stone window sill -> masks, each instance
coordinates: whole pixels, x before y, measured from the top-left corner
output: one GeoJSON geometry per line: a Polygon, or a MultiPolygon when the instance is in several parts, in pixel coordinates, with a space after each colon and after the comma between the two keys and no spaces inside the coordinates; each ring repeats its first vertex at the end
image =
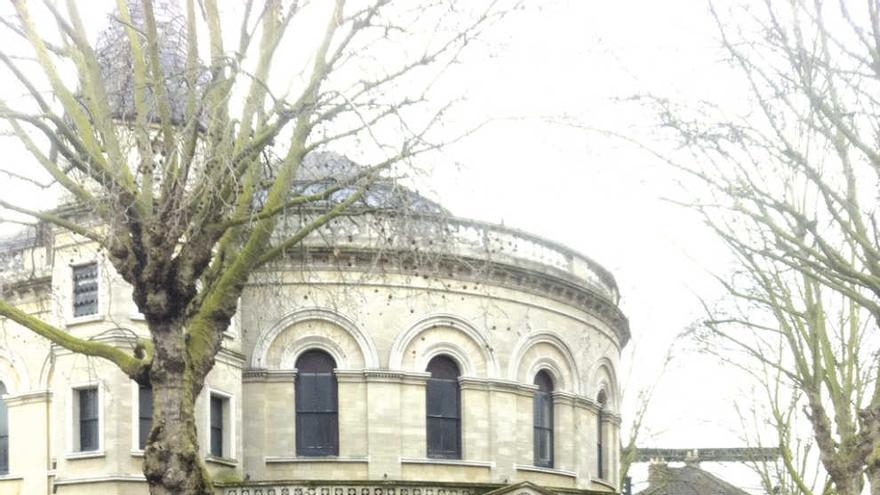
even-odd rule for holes
{"type": "Polygon", "coordinates": [[[20,476],[12,474],[0,474],[0,482],[4,481],[8,481],[23,480],[23,476],[20,476]]]}
{"type": "Polygon", "coordinates": [[[369,458],[365,456],[353,456],[349,457],[331,456],[312,457],[300,456],[289,457],[287,456],[268,456],[264,458],[266,464],[300,463],[325,462],[348,463],[369,463],[369,458]]]}
{"type": "Polygon", "coordinates": [[[65,323],[67,328],[89,323],[100,322],[104,321],[104,317],[101,313],[96,313],[96,314],[80,316],[78,317],[72,317],[65,323]]]}
{"type": "Polygon", "coordinates": [[[64,458],[67,460],[89,459],[105,457],[106,456],[106,452],[102,450],[96,450],[98,451],[93,451],[73,452],[65,454],[64,458]]]}
{"type": "Polygon", "coordinates": [[[455,459],[427,458],[405,458],[401,457],[400,460],[401,464],[429,464],[444,465],[463,466],[476,467],[495,468],[495,462],[486,461],[465,460],[455,459]]]}
{"type": "Polygon", "coordinates": [[[514,468],[518,471],[536,472],[554,475],[564,476],[566,477],[577,478],[577,473],[572,471],[565,470],[553,468],[549,468],[530,465],[521,465],[517,464],[514,468]]]}
{"type": "Polygon", "coordinates": [[[236,467],[238,464],[238,460],[234,459],[210,455],[206,457],[206,461],[212,463],[221,465],[229,467],[236,467]]]}

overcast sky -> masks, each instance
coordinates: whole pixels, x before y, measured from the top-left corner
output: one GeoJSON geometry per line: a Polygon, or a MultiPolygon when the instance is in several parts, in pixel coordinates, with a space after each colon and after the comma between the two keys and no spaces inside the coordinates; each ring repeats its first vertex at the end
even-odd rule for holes
{"type": "MultiPolygon", "coordinates": [[[[726,253],[690,212],[663,199],[682,198],[688,193],[677,186],[675,172],[634,145],[599,133],[548,125],[536,116],[567,115],[589,127],[621,133],[656,147],[655,116],[645,107],[628,100],[635,95],[651,94],[690,104],[704,99],[735,107],[744,103],[743,87],[735,85],[724,62],[705,0],[621,0],[610,2],[568,0],[531,11],[498,33],[498,58],[469,68],[469,75],[458,82],[472,97],[475,112],[521,118],[494,124],[449,154],[464,165],[455,172],[435,172],[433,182],[443,203],[456,214],[504,223],[562,242],[596,259],[614,273],[622,292],[622,307],[629,318],[633,337],[620,381],[625,388],[624,416],[633,409],[636,390],[655,380],[667,348],[685,327],[702,316],[697,295],[709,300],[723,295],[711,275],[727,272],[726,253]]],[[[745,446],[734,402],[748,402],[747,385],[730,371],[719,368],[717,360],[691,351],[686,341],[677,344],[672,365],[662,377],[649,413],[642,446],[684,448],[745,446]]],[[[756,487],[756,480],[744,475],[742,467],[714,465],[706,467],[748,487],[756,487]]],[[[647,475],[643,467],[633,473],[637,481],[647,475]]]]}
{"type": "MultiPolygon", "coordinates": [[[[529,8],[494,31],[486,46],[471,54],[447,82],[450,93],[465,93],[469,98],[463,119],[502,118],[444,155],[445,166],[436,168],[425,188],[456,215],[507,224],[561,242],[597,260],[613,272],[621,289],[623,310],[629,318],[633,337],[620,381],[627,391],[623,414],[632,409],[635,390],[655,380],[663,357],[675,336],[701,315],[697,295],[711,300],[721,294],[709,275],[725,273],[725,253],[690,212],[662,199],[686,194],[677,186],[674,172],[634,145],[599,133],[547,123],[546,118],[566,116],[592,128],[605,129],[654,145],[654,118],[651,112],[628,98],[649,93],[692,104],[702,98],[736,106],[743,90],[732,85],[718,48],[715,31],[704,0],[528,1],[529,8]]],[[[662,378],[647,419],[645,447],[717,447],[742,446],[733,402],[743,397],[741,381],[717,367],[715,360],[692,353],[685,342],[678,344],[673,365],[662,378]]]]}

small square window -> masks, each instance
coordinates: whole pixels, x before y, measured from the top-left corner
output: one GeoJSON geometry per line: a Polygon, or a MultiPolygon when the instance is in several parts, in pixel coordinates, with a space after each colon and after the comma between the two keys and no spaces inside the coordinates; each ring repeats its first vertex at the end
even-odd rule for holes
{"type": "Polygon", "coordinates": [[[79,452],[98,451],[100,447],[100,418],[99,395],[97,386],[75,389],[73,394],[74,420],[73,450],[79,452]]]}
{"type": "Polygon", "coordinates": [[[98,266],[95,262],[84,265],[76,266],[72,268],[73,284],[73,317],[79,317],[98,314],[98,266]]]}
{"type": "Polygon", "coordinates": [[[231,400],[229,396],[224,395],[217,393],[211,393],[209,403],[209,456],[228,459],[233,458],[231,422],[232,418],[231,409],[231,400]]]}

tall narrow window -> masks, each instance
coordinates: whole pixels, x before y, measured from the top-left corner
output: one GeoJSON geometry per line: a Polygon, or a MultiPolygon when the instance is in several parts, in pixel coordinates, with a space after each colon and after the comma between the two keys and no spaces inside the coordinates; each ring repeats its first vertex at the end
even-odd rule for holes
{"type": "Polygon", "coordinates": [[[535,393],[533,401],[534,439],[534,466],[552,468],[554,461],[553,453],[554,449],[553,420],[554,413],[552,396],[553,388],[552,379],[546,371],[540,371],[535,377],[534,384],[539,387],[535,393]]]}
{"type": "Polygon", "coordinates": [[[295,387],[296,433],[296,452],[298,456],[338,456],[338,419],[337,386],[334,370],[337,365],[330,355],[322,351],[311,350],[302,354],[296,361],[297,374],[295,387]]]}
{"type": "Polygon", "coordinates": [[[152,413],[153,407],[152,390],[149,385],[139,385],[138,394],[138,448],[142,450],[146,448],[147,438],[152,427],[152,413]]]}
{"type": "Polygon", "coordinates": [[[98,272],[97,263],[90,263],[90,264],[73,267],[73,316],[76,317],[98,314],[98,272]]]}
{"type": "Polygon", "coordinates": [[[99,412],[98,391],[97,387],[76,389],[78,413],[79,445],[78,451],[95,451],[99,449],[99,412]]]}
{"type": "Polygon", "coordinates": [[[4,397],[7,392],[5,385],[0,381],[0,475],[9,474],[9,434],[7,408],[4,397]]]}
{"type": "Polygon", "coordinates": [[[603,417],[607,401],[607,397],[605,391],[601,390],[598,395],[597,400],[599,407],[597,414],[597,477],[600,479],[606,479],[604,456],[604,446],[603,417]]]}
{"type": "Polygon", "coordinates": [[[210,455],[218,457],[224,457],[224,451],[225,447],[224,443],[224,420],[225,398],[212,394],[210,397],[210,455]]]}
{"type": "Polygon", "coordinates": [[[426,399],[427,419],[427,454],[429,458],[461,459],[460,395],[459,382],[460,371],[456,363],[447,356],[438,356],[431,359],[426,369],[431,375],[427,382],[427,395],[426,399]]]}

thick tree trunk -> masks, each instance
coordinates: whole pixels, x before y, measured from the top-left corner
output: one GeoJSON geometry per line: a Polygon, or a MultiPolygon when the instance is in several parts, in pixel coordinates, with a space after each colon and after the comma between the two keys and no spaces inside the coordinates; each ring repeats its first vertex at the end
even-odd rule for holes
{"type": "Polygon", "coordinates": [[[172,325],[154,333],[155,350],[150,374],[153,394],[153,427],[149,435],[145,451],[144,472],[152,495],[213,495],[213,489],[200,455],[194,411],[194,402],[203,381],[199,378],[194,378],[186,362],[183,332],[179,325],[172,325]]]}
{"type": "Polygon", "coordinates": [[[867,471],[868,482],[871,495],[880,495],[880,469],[874,468],[873,469],[869,467],[867,471]]]}

